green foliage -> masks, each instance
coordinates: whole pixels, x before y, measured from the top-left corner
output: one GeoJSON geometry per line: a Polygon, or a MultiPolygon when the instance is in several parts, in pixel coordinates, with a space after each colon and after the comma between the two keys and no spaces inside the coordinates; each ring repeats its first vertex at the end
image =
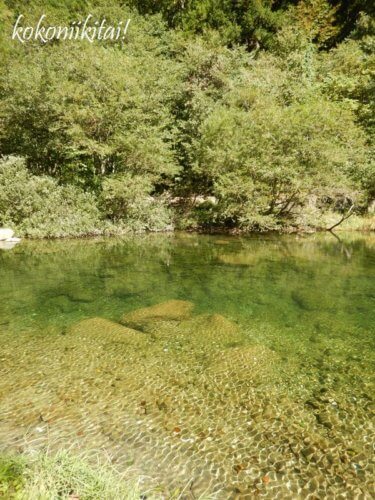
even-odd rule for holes
{"type": "Polygon", "coordinates": [[[20,233],[35,236],[57,236],[133,230],[160,230],[172,227],[172,221],[180,227],[240,226],[247,229],[276,229],[307,220],[304,214],[346,209],[352,204],[364,214],[375,198],[374,135],[374,24],[369,3],[316,0],[166,1],[138,0],[102,2],[98,0],[34,1],[26,5],[19,0],[0,0],[0,154],[10,158],[1,162],[0,224],[14,225],[20,233]],[[10,39],[11,26],[20,11],[31,25],[45,12],[49,23],[65,24],[91,13],[94,19],[106,18],[109,23],[132,18],[126,42],[58,41],[41,46],[38,41],[23,45],[10,39]]]}
{"type": "Polygon", "coordinates": [[[66,59],[65,51],[61,47],[30,55],[13,65],[2,87],[3,104],[0,116],[2,127],[0,142],[3,154],[21,154],[27,156],[30,168],[37,173],[46,173],[57,176],[64,181],[82,183],[93,188],[99,181],[98,176],[129,170],[134,172],[152,174],[157,178],[161,175],[172,175],[178,170],[170,147],[173,134],[171,118],[166,102],[173,80],[167,81],[167,67],[160,77],[151,58],[134,58],[115,49],[88,48],[84,53],[77,48],[71,48],[70,59],[66,59]],[[159,89],[155,83],[158,79],[160,84],[159,89]]]}
{"type": "Polygon", "coordinates": [[[163,0],[159,2],[147,0],[134,0],[130,2],[137,7],[141,13],[152,13],[161,12],[168,22],[170,26],[182,28],[185,32],[201,34],[211,30],[217,30],[223,42],[229,44],[243,43],[252,48],[259,44],[266,45],[280,24],[283,7],[289,2],[277,2],[273,0],[239,0],[235,2],[228,0],[182,0],[174,2],[163,0]]]}
{"type": "Polygon", "coordinates": [[[375,21],[371,21],[369,18],[363,17],[358,25],[356,33],[362,32],[360,40],[348,39],[332,51],[321,56],[321,69],[323,80],[324,91],[331,99],[347,102],[357,114],[365,129],[369,134],[374,135],[375,129],[375,123],[374,119],[375,113],[375,35],[375,21]]]}
{"type": "Polygon", "coordinates": [[[14,227],[18,234],[33,237],[53,237],[76,236],[87,234],[95,234],[100,226],[100,215],[93,196],[73,186],[59,186],[54,178],[46,176],[38,176],[32,175],[26,170],[25,163],[21,158],[9,157],[0,161],[0,225],[14,227]]]}
{"type": "Polygon", "coordinates": [[[316,88],[312,90],[310,84],[300,79],[300,88],[295,96],[290,95],[288,82],[295,77],[280,67],[277,58],[268,56],[260,59],[245,76],[243,83],[228,93],[222,104],[217,106],[202,124],[198,159],[196,170],[207,177],[212,187],[212,194],[218,197],[223,219],[247,227],[263,226],[269,228],[286,218],[290,220],[296,208],[302,205],[315,193],[322,197],[339,185],[346,188],[349,198],[354,198],[355,184],[351,177],[361,168],[365,158],[365,138],[363,132],[355,124],[351,111],[336,103],[327,101],[316,88]]]}
{"type": "Polygon", "coordinates": [[[60,452],[53,456],[41,453],[31,456],[0,456],[0,496],[12,500],[21,500],[40,499],[47,500],[80,498],[88,500],[95,500],[99,498],[126,498],[130,500],[141,498],[137,485],[127,482],[107,463],[99,463],[94,467],[90,466],[87,460],[64,452],[60,452]]]}
{"type": "Polygon", "coordinates": [[[141,175],[134,175],[127,173],[107,177],[103,184],[102,201],[106,215],[115,223],[120,224],[124,224],[134,230],[148,230],[152,231],[165,230],[171,227],[171,215],[166,205],[165,200],[161,197],[152,197],[153,186],[150,179],[141,175]]]}
{"type": "Polygon", "coordinates": [[[214,35],[208,39],[196,38],[185,43],[179,55],[183,69],[181,85],[181,91],[178,97],[175,114],[178,131],[177,149],[183,169],[175,180],[175,192],[183,196],[198,192],[202,194],[204,178],[191,168],[194,165],[197,151],[195,145],[200,136],[200,126],[202,122],[213,110],[217,102],[221,100],[223,94],[233,87],[240,78],[248,57],[244,50],[240,49],[232,50],[222,46],[218,37],[214,35]]]}
{"type": "Polygon", "coordinates": [[[255,0],[238,0],[234,2],[230,0],[179,0],[175,1],[167,0],[130,0],[130,4],[136,7],[143,14],[150,14],[161,13],[170,26],[182,28],[185,32],[194,33],[204,33],[213,29],[218,31],[223,42],[227,44],[241,43],[252,49],[258,46],[267,47],[280,28],[286,24],[291,25],[296,25],[317,43],[327,46],[331,46],[347,37],[353,31],[361,13],[374,16],[374,3],[370,0],[255,0]]]}
{"type": "Polygon", "coordinates": [[[375,198],[375,155],[374,148],[375,126],[375,50],[375,20],[363,15],[357,24],[353,36],[329,52],[321,55],[321,70],[322,88],[327,97],[336,102],[344,102],[352,109],[367,135],[367,160],[363,169],[356,169],[355,176],[370,201],[375,198]]]}
{"type": "Polygon", "coordinates": [[[287,20],[290,25],[295,25],[309,40],[314,41],[318,44],[322,45],[336,37],[339,31],[339,27],[335,24],[338,7],[333,6],[328,0],[302,0],[294,6],[290,8],[289,13],[290,19],[287,20]]]}
{"type": "Polygon", "coordinates": [[[22,490],[24,482],[23,476],[25,468],[25,461],[21,458],[17,458],[5,456],[0,456],[0,497],[7,498],[13,498],[22,490]]]}

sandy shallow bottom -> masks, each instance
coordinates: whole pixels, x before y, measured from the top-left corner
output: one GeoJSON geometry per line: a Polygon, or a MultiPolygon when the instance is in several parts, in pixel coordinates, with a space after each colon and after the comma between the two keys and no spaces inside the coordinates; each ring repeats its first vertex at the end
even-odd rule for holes
{"type": "Polygon", "coordinates": [[[106,453],[121,471],[127,471],[129,477],[141,477],[145,490],[167,497],[178,491],[193,498],[206,493],[221,498],[251,498],[257,495],[268,498],[371,498],[374,470],[370,460],[373,431],[369,417],[370,401],[365,398],[350,401],[344,392],[321,389],[304,401],[299,400],[288,382],[297,366],[286,365],[277,353],[263,345],[251,343],[238,326],[219,314],[204,314],[178,319],[178,310],[185,303],[173,301],[167,307],[175,318],[147,317],[147,308],[123,318],[122,323],[137,323],[140,331],[100,318],[86,319],[63,331],[51,331],[48,336],[7,337],[2,352],[0,392],[1,398],[0,442],[6,450],[29,451],[43,449],[55,450],[68,448],[93,453],[106,453]]]}

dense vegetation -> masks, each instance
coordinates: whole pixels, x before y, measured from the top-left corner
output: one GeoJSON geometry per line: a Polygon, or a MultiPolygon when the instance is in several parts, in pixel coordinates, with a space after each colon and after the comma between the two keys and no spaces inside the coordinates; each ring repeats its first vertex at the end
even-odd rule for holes
{"type": "Polygon", "coordinates": [[[160,0],[103,1],[99,0],[39,1],[0,0],[0,225],[9,225],[28,236],[64,236],[135,230],[161,230],[171,228],[238,228],[242,230],[262,230],[327,227],[328,220],[338,220],[350,211],[366,215],[375,199],[375,170],[373,157],[375,43],[373,9],[371,1],[321,0],[160,0]],[[109,24],[132,18],[125,42],[52,41],[46,44],[34,40],[23,44],[10,38],[18,14],[24,14],[24,25],[35,25],[41,14],[47,14],[45,25],[66,25],[91,13],[94,20],[105,18],[109,24]]]}

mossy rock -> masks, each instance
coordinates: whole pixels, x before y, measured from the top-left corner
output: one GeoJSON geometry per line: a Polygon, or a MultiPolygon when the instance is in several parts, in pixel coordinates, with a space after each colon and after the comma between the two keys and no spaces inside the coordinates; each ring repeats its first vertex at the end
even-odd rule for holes
{"type": "Polygon", "coordinates": [[[70,291],[66,294],[70,301],[74,302],[83,303],[89,303],[94,301],[95,297],[93,293],[89,291],[80,289],[70,291]]]}
{"type": "Polygon", "coordinates": [[[47,297],[47,302],[52,305],[55,305],[59,308],[64,312],[69,311],[74,307],[74,303],[92,303],[95,299],[94,293],[85,289],[81,289],[67,290],[62,287],[55,290],[52,296],[47,297]]]}
{"type": "Polygon", "coordinates": [[[105,341],[114,341],[125,342],[134,345],[143,345],[148,343],[149,339],[144,333],[124,326],[109,320],[97,317],[83,320],[72,326],[68,333],[72,335],[79,336],[92,340],[97,340],[98,342],[105,341]]]}
{"type": "Polygon", "coordinates": [[[212,352],[216,349],[235,347],[242,345],[244,339],[241,331],[238,325],[223,316],[219,314],[200,314],[202,315],[192,316],[177,322],[176,318],[166,317],[155,317],[142,319],[142,322],[129,322],[130,326],[136,325],[151,334],[153,338],[165,341],[170,345],[176,344],[181,349],[193,350],[199,345],[199,353],[206,351],[212,352]]]}
{"type": "Polygon", "coordinates": [[[60,296],[56,296],[52,297],[46,301],[46,306],[64,313],[70,312],[72,309],[72,304],[69,298],[65,295],[58,295],[60,296]]]}
{"type": "Polygon", "coordinates": [[[155,322],[166,321],[181,321],[190,317],[195,304],[188,301],[176,300],[169,300],[169,301],[133,311],[124,315],[121,319],[121,323],[129,327],[146,331],[152,327],[155,322]]]}

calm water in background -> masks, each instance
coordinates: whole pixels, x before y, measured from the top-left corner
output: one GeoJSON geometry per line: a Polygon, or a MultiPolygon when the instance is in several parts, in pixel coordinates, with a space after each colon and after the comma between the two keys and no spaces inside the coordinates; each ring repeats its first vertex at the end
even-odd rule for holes
{"type": "Polygon", "coordinates": [[[198,495],[205,492],[227,498],[234,495],[291,498],[320,498],[342,494],[373,498],[373,382],[375,307],[375,235],[340,235],[341,241],[329,235],[242,238],[179,234],[138,237],[127,240],[109,239],[47,242],[23,242],[11,251],[0,251],[0,450],[22,450],[76,446],[78,450],[109,453],[118,467],[144,475],[145,487],[160,492],[161,496],[185,489],[184,495],[198,495]],[[69,329],[81,320],[98,316],[116,322],[127,312],[173,299],[193,302],[194,316],[190,322],[155,324],[154,344],[143,349],[127,348],[115,339],[104,344],[94,337],[70,339],[69,329]],[[225,325],[219,328],[223,341],[213,347],[212,336],[204,334],[210,323],[208,314],[221,314],[240,330],[240,341],[233,343],[225,325]]]}

